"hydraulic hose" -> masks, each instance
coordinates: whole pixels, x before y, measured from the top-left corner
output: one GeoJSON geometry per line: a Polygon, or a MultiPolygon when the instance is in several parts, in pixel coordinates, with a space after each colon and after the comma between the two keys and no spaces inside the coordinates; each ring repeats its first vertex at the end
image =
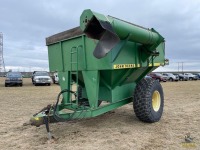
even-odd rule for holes
{"type": "Polygon", "coordinates": [[[77,97],[76,92],[66,89],[63,90],[58,94],[56,104],[54,108],[54,110],[53,114],[54,118],[58,121],[66,121],[70,120],[73,116],[75,112],[73,113],[69,119],[65,119],[60,116],[59,117],[59,113],[58,115],[56,109],[57,111],[57,109],[61,94],[66,93],[66,92],[71,93],[75,95],[75,97],[77,97]]]}

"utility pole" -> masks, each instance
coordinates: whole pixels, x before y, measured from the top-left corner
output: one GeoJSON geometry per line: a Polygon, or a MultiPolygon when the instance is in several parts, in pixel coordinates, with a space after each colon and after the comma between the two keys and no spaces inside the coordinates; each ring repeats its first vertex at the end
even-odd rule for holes
{"type": "Polygon", "coordinates": [[[5,71],[5,66],[3,56],[3,35],[0,31],[0,72],[5,72],[6,70],[5,71]]]}
{"type": "Polygon", "coordinates": [[[179,61],[178,63],[178,73],[179,71],[179,61]]]}
{"type": "Polygon", "coordinates": [[[182,74],[183,72],[183,62],[181,62],[182,64],[182,74]]]}

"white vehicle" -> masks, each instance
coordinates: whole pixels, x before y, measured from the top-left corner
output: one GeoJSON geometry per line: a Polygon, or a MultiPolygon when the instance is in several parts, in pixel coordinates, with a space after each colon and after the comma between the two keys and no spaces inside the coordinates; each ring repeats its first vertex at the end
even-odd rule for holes
{"type": "Polygon", "coordinates": [[[43,85],[41,84],[45,85],[49,85],[50,86],[52,81],[50,76],[49,76],[48,72],[42,71],[35,71],[33,74],[32,81],[35,86],[39,85],[43,85]]]}
{"type": "Polygon", "coordinates": [[[59,79],[58,74],[56,71],[53,75],[53,82],[54,84],[58,84],[59,83],[59,79]]]}
{"type": "Polygon", "coordinates": [[[179,79],[179,77],[174,75],[171,73],[163,73],[163,75],[167,77],[167,80],[172,81],[178,81],[179,79]]]}
{"type": "Polygon", "coordinates": [[[192,74],[193,73],[184,73],[184,75],[188,77],[189,80],[197,80],[197,76],[192,74]]]}

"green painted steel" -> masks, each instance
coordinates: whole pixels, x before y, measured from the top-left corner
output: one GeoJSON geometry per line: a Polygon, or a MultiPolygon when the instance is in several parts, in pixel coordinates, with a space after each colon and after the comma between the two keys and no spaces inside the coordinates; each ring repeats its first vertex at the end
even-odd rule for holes
{"type": "MultiPolygon", "coordinates": [[[[80,18],[80,28],[90,37],[94,39],[101,40],[103,41],[103,47],[100,43],[99,45],[101,49],[106,46],[104,45],[109,45],[110,50],[115,47],[119,40],[123,40],[127,38],[130,41],[143,44],[142,48],[147,50],[150,51],[155,51],[156,47],[161,43],[164,42],[164,38],[156,31],[152,28],[153,29],[149,29],[127,22],[122,20],[114,17],[108,16],[103,15],[95,12],[93,12],[89,9],[84,11],[83,12],[80,18]],[[107,37],[111,39],[107,41],[107,37]],[[109,43],[111,44],[107,44],[107,42],[109,43]]],[[[99,54],[99,56],[94,54],[97,58],[101,58],[105,56],[104,54],[99,54]]],[[[95,50],[94,53],[96,53],[95,50]]]]}
{"type": "MultiPolygon", "coordinates": [[[[57,113],[62,119],[76,119],[92,117],[96,116],[117,108],[131,102],[132,96],[134,92],[136,85],[144,76],[160,66],[165,65],[165,55],[164,38],[153,29],[147,29],[121,20],[116,18],[95,13],[90,10],[85,10],[80,17],[80,27],[63,32],[47,38],[48,53],[50,72],[58,71],[60,90],[68,89],[77,92],[77,96],[75,97],[70,93],[63,93],[63,98],[56,111],[57,113]],[[81,98],[77,90],[78,88],[73,89],[72,84],[82,87],[81,98]],[[98,26],[96,31],[91,24],[91,23],[98,26]],[[74,111],[69,113],[64,112],[63,109],[74,111]],[[115,36],[113,40],[105,36],[115,36]],[[105,52],[100,49],[103,46],[103,49],[110,50],[105,52]],[[104,103],[99,106],[99,99],[104,103]],[[102,45],[102,41],[106,44],[102,45]],[[110,41],[112,45],[108,44],[110,41]]],[[[44,113],[39,113],[35,118],[44,116],[44,113]]],[[[53,116],[53,111],[51,111],[50,116],[53,116]]]]}
{"type": "MultiPolygon", "coordinates": [[[[62,108],[58,109],[60,117],[64,120],[55,119],[57,118],[52,115],[53,114],[53,110],[50,111],[49,119],[50,123],[55,123],[60,121],[64,121],[78,119],[88,118],[95,117],[107,112],[115,109],[122,106],[127,104],[131,102],[132,102],[132,98],[130,98],[128,99],[122,100],[118,102],[103,106],[99,107],[95,109],[80,109],[75,111],[71,113],[66,113],[62,111],[64,109],[62,108]]],[[[40,126],[40,125],[44,124],[44,119],[43,121],[44,113],[39,113],[38,115],[32,118],[31,117],[32,124],[36,126],[40,126]]],[[[72,110],[73,110],[73,108],[65,107],[72,110]]]]}
{"type": "Polygon", "coordinates": [[[94,12],[93,12],[89,9],[85,10],[84,10],[80,18],[80,26],[83,31],[85,31],[87,28],[88,22],[92,21],[95,17],[98,21],[105,22],[109,22],[118,36],[121,38],[119,39],[124,39],[130,35],[131,35],[129,39],[130,40],[134,42],[136,42],[144,44],[154,44],[161,41],[164,42],[164,38],[162,36],[152,29],[148,29],[131,23],[124,21],[120,19],[114,18],[116,17],[107,16],[94,12]]]}

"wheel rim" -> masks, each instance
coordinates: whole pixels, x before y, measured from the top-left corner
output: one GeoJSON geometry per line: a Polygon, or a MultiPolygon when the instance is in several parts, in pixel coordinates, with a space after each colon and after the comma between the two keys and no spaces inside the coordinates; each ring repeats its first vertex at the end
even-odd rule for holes
{"type": "Polygon", "coordinates": [[[160,94],[157,90],[155,91],[154,92],[152,98],[152,104],[153,110],[157,112],[159,110],[161,102],[160,94]]]}

